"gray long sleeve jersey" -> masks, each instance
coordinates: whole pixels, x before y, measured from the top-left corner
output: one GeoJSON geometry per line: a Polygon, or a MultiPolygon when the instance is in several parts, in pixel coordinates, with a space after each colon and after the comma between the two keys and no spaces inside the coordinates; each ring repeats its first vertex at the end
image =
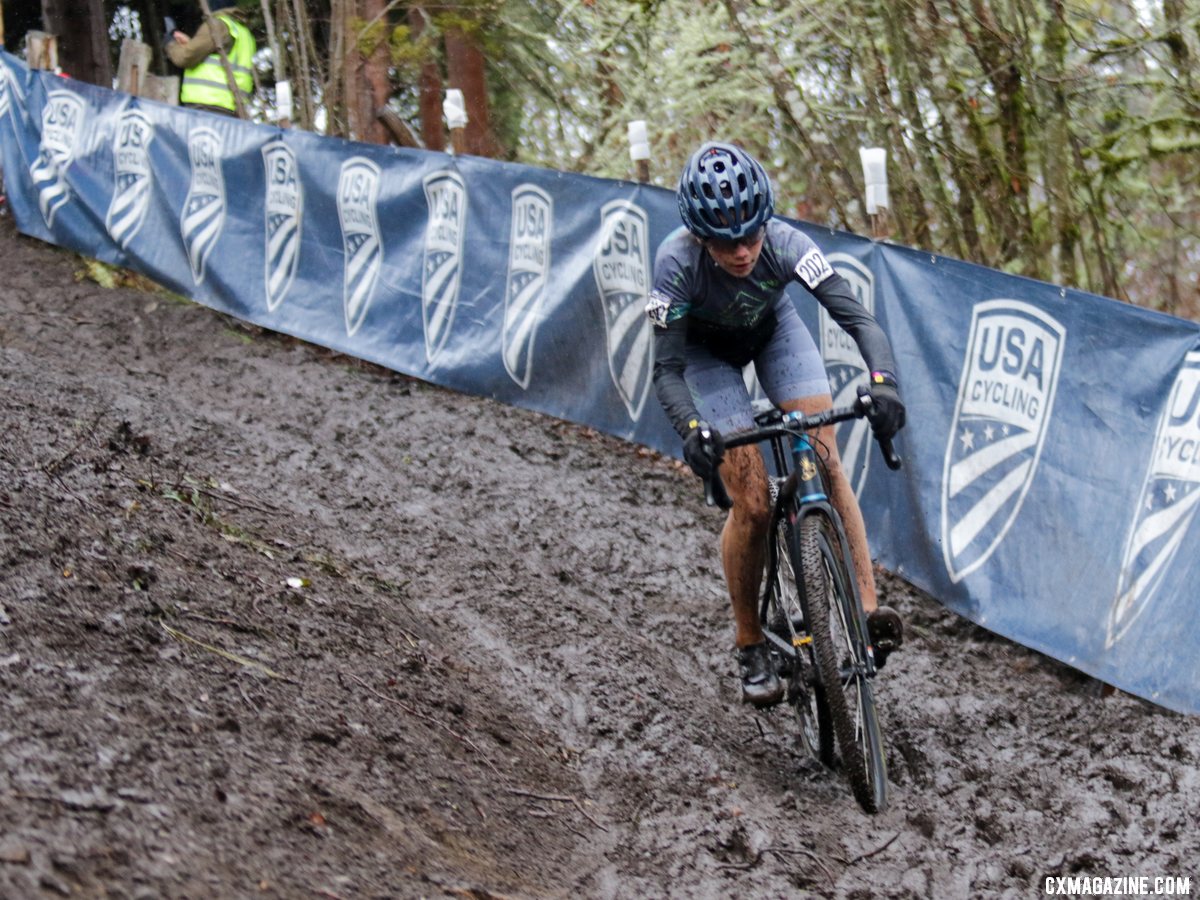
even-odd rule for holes
{"type": "Polygon", "coordinates": [[[778,219],[768,220],[761,254],[750,275],[742,279],[726,273],[683,226],[664,239],[655,256],[653,283],[646,310],[655,327],[655,358],[653,379],[657,397],[680,437],[687,436],[689,422],[699,416],[684,378],[686,344],[690,333],[693,340],[701,333],[710,347],[716,343],[734,350],[764,325],[774,327],[767,318],[779,303],[792,302],[784,293],[789,281],[798,281],[826,308],[833,320],[853,338],[871,371],[897,372],[891,345],[873,315],[858,302],[848,281],[835,272],[814,242],[805,233],[778,219]]]}

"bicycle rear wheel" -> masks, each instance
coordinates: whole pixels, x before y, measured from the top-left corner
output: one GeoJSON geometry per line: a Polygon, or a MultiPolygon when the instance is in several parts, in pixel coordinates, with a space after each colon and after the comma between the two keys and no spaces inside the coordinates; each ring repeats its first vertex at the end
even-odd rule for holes
{"type": "Polygon", "coordinates": [[[867,651],[865,619],[855,593],[852,571],[843,554],[844,541],[834,520],[824,513],[806,515],[799,527],[798,548],[806,593],[806,619],[812,639],[818,672],[841,753],[843,767],[857,802],[869,813],[881,812],[887,805],[886,763],[880,726],[874,702],[867,651]]]}
{"type": "Polygon", "coordinates": [[[812,640],[806,626],[797,558],[794,551],[793,530],[785,518],[780,518],[775,530],[777,562],[765,613],[765,625],[789,647],[778,651],[782,657],[780,668],[787,684],[787,701],[799,719],[801,740],[809,754],[831,768],[835,762],[835,736],[828,705],[817,672],[812,640]]]}

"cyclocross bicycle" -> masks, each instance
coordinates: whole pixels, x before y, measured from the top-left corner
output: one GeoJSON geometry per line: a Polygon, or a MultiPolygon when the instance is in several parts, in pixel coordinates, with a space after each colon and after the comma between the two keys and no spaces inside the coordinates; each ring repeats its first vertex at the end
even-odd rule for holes
{"type": "MultiPolygon", "coordinates": [[[[819,443],[809,434],[822,427],[869,415],[871,397],[863,387],[853,405],[806,416],[771,408],[755,416],[756,428],[725,438],[726,448],[767,442],[776,474],[769,476],[772,514],[768,535],[766,578],[760,605],[760,618],[778,674],[787,686],[786,701],[799,718],[801,741],[812,755],[830,768],[837,768],[838,755],[857,802],[869,813],[881,812],[887,805],[886,760],[871,682],[877,671],[847,540],[841,520],[829,499],[825,485],[827,479],[819,443]]],[[[706,501],[728,510],[732,504],[717,473],[706,484],[706,501]]],[[[897,470],[902,463],[889,442],[879,442],[887,466],[897,470]]]]}

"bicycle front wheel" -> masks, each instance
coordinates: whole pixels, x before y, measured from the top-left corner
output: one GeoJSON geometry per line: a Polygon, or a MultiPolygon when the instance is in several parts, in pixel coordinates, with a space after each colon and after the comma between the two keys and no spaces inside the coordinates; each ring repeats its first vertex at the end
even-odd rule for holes
{"type": "Polygon", "coordinates": [[[785,517],[781,517],[775,529],[776,554],[775,580],[770,592],[764,625],[778,636],[785,646],[781,652],[780,670],[787,683],[787,701],[797,715],[801,741],[810,754],[824,764],[831,767],[835,764],[835,735],[823,688],[816,673],[816,661],[811,637],[808,633],[803,606],[799,559],[794,550],[793,529],[785,517]]]}
{"type": "Polygon", "coordinates": [[[881,731],[868,672],[874,672],[867,659],[865,619],[855,593],[852,568],[845,556],[845,543],[836,522],[824,513],[806,515],[799,526],[798,548],[806,594],[806,617],[813,644],[818,673],[840,748],[843,767],[859,806],[871,814],[887,808],[886,764],[881,731]]]}

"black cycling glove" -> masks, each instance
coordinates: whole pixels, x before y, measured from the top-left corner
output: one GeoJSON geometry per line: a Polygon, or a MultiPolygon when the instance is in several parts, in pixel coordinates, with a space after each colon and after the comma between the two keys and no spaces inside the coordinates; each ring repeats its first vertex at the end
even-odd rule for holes
{"type": "Polygon", "coordinates": [[[723,455],[724,443],[720,433],[705,422],[694,419],[688,423],[690,429],[684,438],[683,449],[685,460],[695,474],[703,479],[711,478],[723,455]]]}
{"type": "Polygon", "coordinates": [[[899,396],[897,382],[891,372],[871,372],[869,391],[873,404],[869,419],[876,437],[881,440],[891,439],[904,427],[906,419],[905,407],[899,396]]]}

